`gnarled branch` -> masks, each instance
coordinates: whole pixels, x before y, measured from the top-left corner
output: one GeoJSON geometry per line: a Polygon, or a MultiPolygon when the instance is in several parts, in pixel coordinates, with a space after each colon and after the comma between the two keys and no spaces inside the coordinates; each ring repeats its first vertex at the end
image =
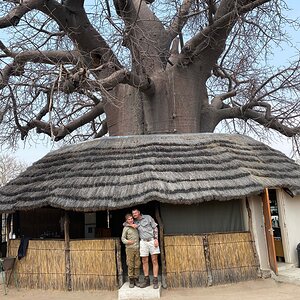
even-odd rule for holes
{"type": "Polygon", "coordinates": [[[288,137],[292,137],[296,135],[296,134],[300,134],[300,127],[290,127],[285,125],[279,121],[276,117],[272,116],[270,112],[270,108],[269,104],[260,102],[261,103],[253,103],[250,105],[248,104],[244,106],[240,107],[239,106],[231,108],[219,109],[219,115],[220,119],[230,119],[237,118],[245,120],[250,119],[266,128],[273,129],[284,135],[288,137]],[[260,112],[253,109],[251,109],[258,106],[262,106],[267,108],[265,113],[260,112]]]}
{"type": "Polygon", "coordinates": [[[188,14],[192,5],[194,1],[192,0],[184,0],[180,7],[179,6],[178,12],[172,23],[167,30],[168,30],[169,36],[169,40],[171,41],[179,34],[186,23],[186,22],[188,19],[188,14]]]}
{"type": "Polygon", "coordinates": [[[257,0],[253,1],[249,0],[241,0],[237,2],[233,1],[223,0],[220,4],[212,24],[200,31],[188,41],[182,51],[178,64],[188,64],[198,57],[201,59],[200,55],[202,52],[206,56],[210,55],[211,59],[211,64],[210,69],[212,68],[221,54],[225,46],[226,40],[239,15],[244,14],[265,3],[270,2],[270,0],[257,0]]]}
{"type": "Polygon", "coordinates": [[[133,65],[134,71],[140,75],[144,72],[149,76],[154,72],[162,69],[166,66],[169,47],[166,30],[160,20],[153,13],[145,2],[141,0],[114,0],[115,7],[118,14],[125,22],[126,28],[122,43],[131,51],[133,59],[133,65]]]}
{"type": "Polygon", "coordinates": [[[100,104],[95,105],[91,110],[74,120],[65,125],[57,126],[53,126],[50,124],[41,120],[35,119],[31,120],[27,125],[22,127],[22,135],[21,137],[23,140],[31,129],[36,128],[38,133],[44,133],[50,136],[54,135],[54,141],[58,141],[62,139],[67,135],[84,125],[90,122],[100,115],[104,113],[103,103],[98,103],[100,104]]]}
{"type": "Polygon", "coordinates": [[[17,5],[12,9],[10,11],[7,15],[1,18],[0,19],[0,28],[5,28],[18,25],[18,24],[21,19],[26,13],[43,5],[45,1],[39,0],[23,0],[21,4],[17,5]]]}

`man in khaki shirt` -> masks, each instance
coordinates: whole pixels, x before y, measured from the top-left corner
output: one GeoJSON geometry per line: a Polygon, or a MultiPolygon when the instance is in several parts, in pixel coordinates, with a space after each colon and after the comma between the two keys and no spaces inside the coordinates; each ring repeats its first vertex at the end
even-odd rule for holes
{"type": "Polygon", "coordinates": [[[126,262],[128,267],[129,287],[132,288],[135,286],[139,286],[140,261],[139,244],[139,234],[137,229],[131,226],[134,222],[133,218],[131,214],[126,214],[125,218],[126,224],[123,229],[121,240],[125,244],[126,250],[126,262]]]}

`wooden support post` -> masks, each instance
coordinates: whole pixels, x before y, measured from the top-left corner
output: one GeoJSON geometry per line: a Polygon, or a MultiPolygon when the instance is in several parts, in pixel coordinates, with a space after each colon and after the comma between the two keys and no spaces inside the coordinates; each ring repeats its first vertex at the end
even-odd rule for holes
{"type": "Polygon", "coordinates": [[[121,244],[120,239],[116,239],[115,243],[116,251],[116,259],[117,269],[118,285],[120,289],[123,284],[124,284],[123,275],[123,271],[121,257],[121,244]]]}
{"type": "Polygon", "coordinates": [[[3,214],[0,214],[0,245],[2,245],[2,239],[3,241],[2,236],[2,219],[4,215],[5,214],[1,215],[3,214]]]}
{"type": "Polygon", "coordinates": [[[6,223],[6,234],[7,248],[5,257],[6,256],[10,256],[10,238],[11,226],[12,214],[8,214],[7,216],[6,223]]]}
{"type": "Polygon", "coordinates": [[[205,257],[205,261],[207,272],[207,280],[208,278],[207,284],[208,286],[212,286],[213,284],[212,270],[211,265],[210,252],[208,240],[208,236],[206,235],[204,235],[203,240],[204,253],[205,257]]]}
{"type": "Polygon", "coordinates": [[[162,275],[162,286],[163,288],[167,288],[167,277],[166,262],[165,258],[164,239],[164,228],[163,223],[159,212],[159,208],[157,205],[155,208],[155,216],[159,226],[159,236],[160,250],[161,254],[160,255],[161,259],[162,275]]]}
{"type": "Polygon", "coordinates": [[[70,244],[69,227],[70,219],[69,221],[69,216],[67,211],[65,211],[64,220],[64,228],[65,246],[65,263],[66,281],[66,290],[70,291],[72,290],[71,273],[70,251],[70,244]]]}
{"type": "Polygon", "coordinates": [[[257,275],[258,273],[261,277],[262,276],[262,272],[260,269],[259,257],[255,246],[255,243],[253,231],[253,222],[252,213],[249,202],[247,196],[246,198],[246,207],[248,215],[248,225],[251,238],[251,244],[254,254],[255,259],[255,263],[257,267],[257,275]]]}

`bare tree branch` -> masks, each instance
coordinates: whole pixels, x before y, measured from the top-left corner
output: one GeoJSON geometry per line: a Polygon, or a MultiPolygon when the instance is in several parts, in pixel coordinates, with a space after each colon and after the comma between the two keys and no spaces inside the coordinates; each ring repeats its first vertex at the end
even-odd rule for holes
{"type": "Polygon", "coordinates": [[[7,86],[9,79],[9,78],[12,74],[14,69],[14,65],[13,64],[9,64],[2,70],[0,70],[0,90],[7,86]]]}
{"type": "Polygon", "coordinates": [[[36,9],[44,4],[45,1],[41,0],[26,0],[22,1],[22,4],[16,6],[5,16],[1,18],[0,19],[0,28],[4,28],[18,25],[18,24],[20,20],[25,14],[33,9],[36,9]]]}
{"type": "Polygon", "coordinates": [[[59,5],[56,1],[52,0],[53,1],[47,1],[43,7],[39,7],[40,10],[55,20],[77,46],[84,56],[86,64],[88,68],[96,67],[102,64],[110,61],[121,67],[120,63],[110,47],[99,33],[91,24],[82,5],[84,1],[75,2],[77,1],[67,1],[65,5],[59,5]],[[94,37],[91,40],[90,36],[94,37]]]}
{"type": "Polygon", "coordinates": [[[103,136],[108,133],[108,130],[107,121],[105,120],[102,121],[102,126],[100,131],[95,134],[94,138],[99,138],[103,136]]]}
{"type": "MultiPolygon", "coordinates": [[[[259,124],[267,128],[275,130],[288,137],[292,137],[296,135],[296,134],[300,134],[300,127],[292,127],[286,126],[280,122],[274,117],[271,116],[269,110],[269,106],[267,103],[266,106],[268,108],[266,113],[262,113],[248,108],[247,106],[243,107],[228,108],[220,111],[220,115],[224,118],[228,119],[233,118],[238,118],[246,120],[250,119],[259,124]]],[[[258,106],[263,106],[260,102],[258,106]]],[[[253,104],[253,108],[257,106],[253,104]]]]}
{"type": "Polygon", "coordinates": [[[71,133],[78,128],[88,123],[97,117],[104,113],[103,105],[104,104],[100,103],[95,106],[91,110],[80,117],[72,121],[65,125],[58,126],[51,128],[50,124],[41,120],[35,119],[31,121],[25,126],[22,129],[24,133],[21,138],[24,139],[26,135],[31,129],[36,128],[39,133],[43,132],[51,137],[54,133],[54,141],[58,141],[62,139],[67,135],[71,133]]]}
{"type": "Polygon", "coordinates": [[[3,28],[17,25],[22,17],[31,10],[38,9],[56,20],[61,27],[64,28],[70,37],[78,46],[83,53],[91,53],[91,57],[93,57],[93,66],[97,65],[99,59],[103,63],[113,60],[119,65],[118,61],[108,45],[90,23],[85,13],[83,6],[83,1],[64,1],[64,5],[60,5],[57,1],[51,0],[47,1],[37,0],[28,0],[19,5],[15,6],[5,17],[0,18],[0,28],[3,28]],[[94,37],[92,40],[87,38],[91,33],[94,37]],[[73,18],[74,14],[76,14],[78,18],[73,18]]]}
{"type": "Polygon", "coordinates": [[[211,106],[217,109],[220,108],[222,108],[224,106],[223,101],[227,99],[236,95],[236,90],[232,90],[228,92],[217,96],[213,98],[211,102],[211,106]]]}
{"type": "Polygon", "coordinates": [[[189,15],[188,15],[193,2],[192,0],[183,0],[182,4],[181,5],[178,10],[178,12],[174,19],[172,23],[167,30],[168,30],[169,36],[170,41],[172,41],[181,31],[186,23],[186,22],[188,19],[189,15]]]}
{"type": "Polygon", "coordinates": [[[206,50],[210,48],[209,52],[215,57],[212,61],[215,63],[221,54],[224,48],[227,36],[229,35],[231,29],[237,20],[240,14],[244,14],[265,3],[269,2],[271,0],[261,0],[249,1],[251,0],[238,1],[239,6],[235,5],[235,3],[231,1],[227,0],[223,0],[219,6],[212,24],[206,27],[188,41],[182,51],[181,57],[177,64],[189,64],[206,49],[205,55],[209,55],[206,50]]]}
{"type": "Polygon", "coordinates": [[[145,71],[149,76],[156,70],[161,70],[166,66],[169,47],[172,40],[167,40],[167,33],[159,19],[156,17],[144,1],[140,0],[114,0],[115,7],[118,14],[120,16],[125,20],[126,28],[123,43],[131,52],[134,60],[133,63],[136,72],[140,75],[145,71]]]}

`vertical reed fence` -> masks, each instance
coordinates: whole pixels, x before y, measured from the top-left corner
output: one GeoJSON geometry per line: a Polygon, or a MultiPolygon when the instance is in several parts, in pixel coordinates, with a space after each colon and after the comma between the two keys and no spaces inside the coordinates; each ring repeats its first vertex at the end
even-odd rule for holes
{"type": "Polygon", "coordinates": [[[250,233],[246,232],[240,233],[225,233],[208,235],[208,241],[210,252],[210,259],[213,284],[219,284],[223,283],[236,282],[258,278],[258,270],[259,266],[254,253],[253,242],[250,233]]]}
{"type": "Polygon", "coordinates": [[[168,287],[186,287],[207,286],[207,271],[204,257],[203,236],[165,236],[164,238],[167,276],[167,281],[168,287]]]}
{"type": "MultiPolygon", "coordinates": [[[[114,290],[118,288],[117,276],[116,253],[116,239],[101,239],[97,240],[70,240],[70,256],[71,290],[96,290],[101,289],[114,290]]],[[[30,240],[26,256],[20,260],[16,261],[15,269],[20,287],[27,288],[66,290],[66,284],[65,244],[63,240],[30,240]]],[[[20,242],[19,240],[11,240],[9,252],[11,256],[16,256],[20,242]]]]}
{"type": "Polygon", "coordinates": [[[214,285],[231,282],[236,282],[253,279],[258,277],[258,270],[259,266],[254,251],[254,245],[249,232],[244,232],[240,233],[227,233],[200,235],[174,236],[164,236],[166,258],[167,278],[167,283],[169,287],[190,287],[214,285]]]}
{"type": "MultiPolygon", "coordinates": [[[[49,240],[30,240],[26,256],[20,260],[16,259],[15,269],[20,287],[34,289],[48,289],[65,290],[65,258],[64,243],[63,241],[49,240]]],[[[10,243],[9,256],[17,256],[18,248],[21,240],[11,240],[10,243]]]]}

